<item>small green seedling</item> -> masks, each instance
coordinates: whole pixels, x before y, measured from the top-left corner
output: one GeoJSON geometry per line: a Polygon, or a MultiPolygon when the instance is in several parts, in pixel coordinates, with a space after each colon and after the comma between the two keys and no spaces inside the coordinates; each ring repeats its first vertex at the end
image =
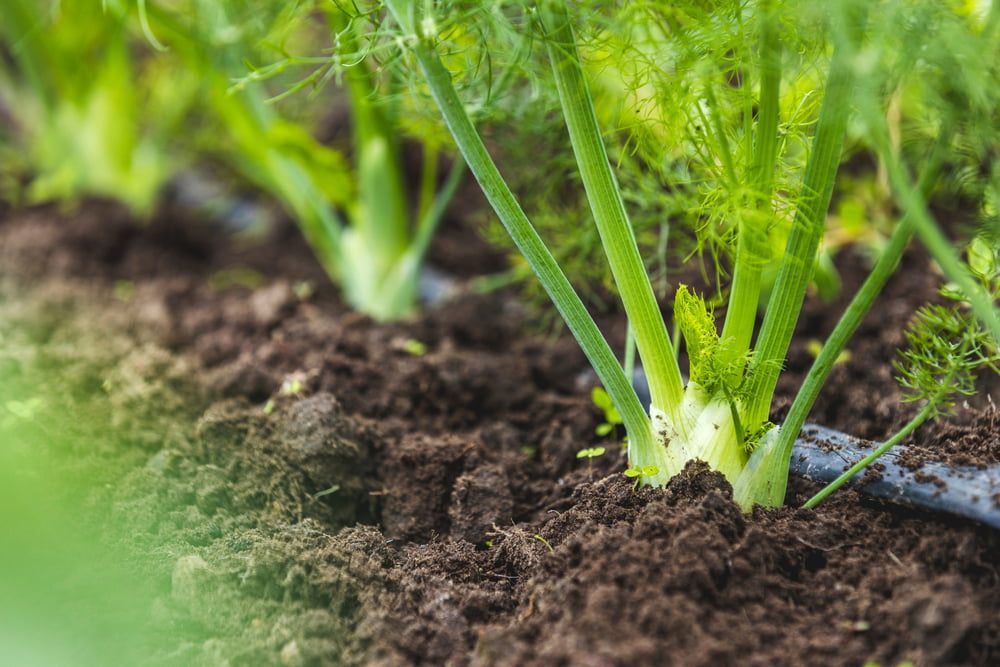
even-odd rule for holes
{"type": "MultiPolygon", "coordinates": [[[[304,378],[301,374],[292,374],[284,379],[277,393],[283,397],[296,397],[302,395],[306,389],[304,378]]],[[[263,408],[264,415],[270,415],[275,411],[277,404],[273,398],[267,401],[263,408]]]]}
{"type": "Polygon", "coordinates": [[[302,380],[300,377],[292,376],[284,380],[280,389],[280,394],[284,396],[296,396],[302,394],[305,388],[302,380]]]}
{"type": "Polygon", "coordinates": [[[605,447],[599,446],[595,447],[585,448],[578,451],[576,455],[576,459],[581,459],[586,458],[588,462],[588,475],[591,480],[593,476],[593,464],[592,462],[594,458],[602,456],[606,453],[605,447]]]}
{"type": "Polygon", "coordinates": [[[295,283],[292,288],[293,293],[299,301],[308,301],[315,294],[315,287],[312,282],[306,280],[295,283]]]}
{"type": "Polygon", "coordinates": [[[422,342],[412,338],[404,340],[401,346],[403,351],[413,356],[422,356],[426,354],[427,350],[427,346],[422,342]]]}
{"type": "MultiPolygon", "coordinates": [[[[816,339],[811,339],[806,344],[806,350],[814,359],[818,358],[822,350],[823,346],[822,342],[816,339]]],[[[840,351],[837,357],[833,363],[834,366],[842,365],[850,361],[852,357],[850,350],[845,349],[840,351]]]]}
{"type": "Polygon", "coordinates": [[[623,424],[622,418],[619,412],[615,407],[611,398],[607,391],[601,387],[594,387],[591,393],[591,398],[593,403],[602,410],[605,421],[597,426],[595,430],[596,434],[602,437],[607,436],[616,430],[617,427],[623,424]]]}
{"type": "Polygon", "coordinates": [[[637,490],[643,477],[652,478],[657,476],[660,472],[658,467],[654,465],[648,465],[644,466],[637,466],[626,469],[623,474],[627,477],[636,479],[634,489],[637,490]]]}

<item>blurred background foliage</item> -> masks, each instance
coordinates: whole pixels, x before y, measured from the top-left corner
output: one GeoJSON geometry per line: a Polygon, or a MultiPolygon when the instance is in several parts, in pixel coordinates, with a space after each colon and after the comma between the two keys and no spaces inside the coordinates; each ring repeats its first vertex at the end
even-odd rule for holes
{"type": "MultiPolygon", "coordinates": [[[[350,169],[349,111],[342,84],[351,67],[369,67],[380,105],[392,105],[400,137],[449,151],[451,144],[418,77],[402,66],[396,30],[377,1],[177,0],[7,0],[0,11],[1,197],[16,204],[73,200],[92,194],[120,199],[141,217],[152,212],[167,186],[206,172],[230,189],[261,188],[298,219],[316,217],[315,195],[334,211],[352,208],[358,185],[350,169]],[[330,17],[347,23],[353,38],[344,39],[330,17]]],[[[732,263],[735,230],[741,217],[758,214],[742,172],[749,159],[759,76],[758,3],[736,0],[631,1],[581,0],[576,3],[577,29],[598,112],[641,246],[662,297],[672,294],[671,275],[696,273],[720,292],[732,263]]],[[[869,13],[865,46],[853,59],[866,81],[863,93],[881,99],[894,146],[914,174],[940,132],[950,133],[944,174],[929,196],[951,230],[998,226],[1000,119],[998,9],[989,0],[879,0],[869,13]]],[[[430,3],[434,31],[465,102],[532,218],[579,289],[598,307],[613,289],[569,150],[530,2],[522,0],[438,0],[430,3]]],[[[794,209],[831,49],[824,1],[778,3],[783,48],[780,143],[766,265],[780,257],[794,209]]],[[[821,297],[835,297],[841,283],[832,259],[848,245],[875,257],[899,217],[864,122],[853,120],[824,244],[816,261],[815,287],[821,297]]],[[[480,281],[483,288],[517,282],[542,303],[539,289],[513,251],[509,271],[480,281]]],[[[479,220],[489,241],[505,247],[510,241],[485,211],[479,220]]]]}
{"type": "MultiPolygon", "coordinates": [[[[328,115],[328,106],[319,100],[293,97],[274,105],[266,102],[271,92],[262,88],[251,102],[241,98],[233,86],[265,52],[294,57],[293,44],[310,53],[329,43],[329,31],[322,22],[312,21],[310,7],[301,3],[257,2],[90,0],[69,3],[56,0],[10,0],[0,8],[0,107],[6,119],[3,135],[3,197],[20,205],[54,200],[71,201],[90,194],[122,200],[141,217],[150,213],[169,182],[188,169],[226,166],[229,178],[260,179],[260,154],[272,147],[302,166],[334,203],[345,201],[351,190],[342,153],[313,139],[328,115]]],[[[269,89],[283,92],[287,81],[276,75],[269,89]]]]}

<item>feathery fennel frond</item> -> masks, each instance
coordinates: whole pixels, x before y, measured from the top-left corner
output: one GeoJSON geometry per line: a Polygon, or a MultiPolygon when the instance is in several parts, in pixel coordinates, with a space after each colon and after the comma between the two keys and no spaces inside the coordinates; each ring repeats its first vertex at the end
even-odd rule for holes
{"type": "MultiPolygon", "coordinates": [[[[954,286],[945,285],[940,293],[950,301],[949,305],[931,304],[920,308],[905,332],[907,344],[894,364],[898,381],[904,390],[904,400],[911,402],[923,401],[932,406],[935,415],[949,411],[959,396],[970,396],[976,392],[976,373],[986,368],[1000,374],[1000,354],[989,332],[967,306],[964,295],[954,286]]],[[[980,235],[968,246],[967,255],[969,268],[995,301],[1000,295],[1000,247],[980,235]]]]}

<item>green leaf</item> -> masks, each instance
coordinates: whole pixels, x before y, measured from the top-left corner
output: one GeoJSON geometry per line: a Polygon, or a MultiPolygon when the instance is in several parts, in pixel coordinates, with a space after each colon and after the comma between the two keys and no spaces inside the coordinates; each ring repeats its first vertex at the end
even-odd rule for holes
{"type": "Polygon", "coordinates": [[[603,455],[606,451],[604,447],[594,447],[592,448],[587,448],[579,450],[576,455],[576,459],[587,458],[593,458],[598,457],[603,455]]]}
{"type": "Polygon", "coordinates": [[[315,292],[315,287],[311,282],[307,280],[299,281],[294,284],[292,290],[296,297],[301,301],[307,301],[312,297],[315,292]]]}
{"type": "Polygon", "coordinates": [[[989,278],[998,272],[997,260],[997,249],[990,246],[989,242],[982,236],[977,236],[970,243],[967,250],[968,263],[973,272],[979,276],[985,278],[989,278]]]}
{"type": "Polygon", "coordinates": [[[602,387],[595,387],[591,393],[592,400],[596,406],[602,409],[607,424],[598,425],[597,434],[602,436],[606,435],[612,431],[614,426],[623,423],[621,415],[614,405],[612,400],[607,392],[602,387]]]}
{"type": "Polygon", "coordinates": [[[659,474],[659,468],[653,464],[641,467],[635,467],[629,468],[624,471],[624,475],[629,478],[644,477],[653,477],[659,474]]]}
{"type": "Polygon", "coordinates": [[[680,284],[676,292],[674,303],[674,319],[684,338],[690,362],[690,379],[712,393],[711,385],[717,383],[718,379],[712,368],[712,362],[719,349],[719,338],[712,316],[704,299],[690,291],[686,285],[680,284]]]}
{"type": "Polygon", "coordinates": [[[288,396],[295,396],[303,393],[305,387],[301,378],[293,376],[285,379],[280,388],[281,395],[288,396]]]}
{"type": "Polygon", "coordinates": [[[614,425],[606,422],[601,424],[596,427],[595,432],[598,436],[606,436],[611,433],[614,428],[614,425]]]}
{"type": "Polygon", "coordinates": [[[613,404],[609,395],[606,390],[601,387],[594,387],[591,392],[591,398],[593,403],[607,413],[608,409],[613,409],[613,404]]]}
{"type": "Polygon", "coordinates": [[[418,340],[410,338],[405,340],[402,345],[404,351],[413,356],[423,356],[427,351],[427,347],[425,344],[418,340]]]}

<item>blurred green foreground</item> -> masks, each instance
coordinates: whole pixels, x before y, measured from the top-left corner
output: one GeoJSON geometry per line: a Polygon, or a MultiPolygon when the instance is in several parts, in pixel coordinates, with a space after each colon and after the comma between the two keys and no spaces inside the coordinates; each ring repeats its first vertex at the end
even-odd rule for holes
{"type": "Polygon", "coordinates": [[[142,563],[130,562],[126,555],[106,546],[116,541],[99,533],[102,506],[93,499],[110,485],[115,471],[94,469],[92,459],[77,460],[79,450],[88,444],[73,439],[92,429],[80,428],[79,415],[57,414],[39,398],[30,396],[28,383],[0,382],[0,609],[0,664],[14,666],[137,665],[155,648],[150,623],[156,591],[141,577],[142,563]]]}

